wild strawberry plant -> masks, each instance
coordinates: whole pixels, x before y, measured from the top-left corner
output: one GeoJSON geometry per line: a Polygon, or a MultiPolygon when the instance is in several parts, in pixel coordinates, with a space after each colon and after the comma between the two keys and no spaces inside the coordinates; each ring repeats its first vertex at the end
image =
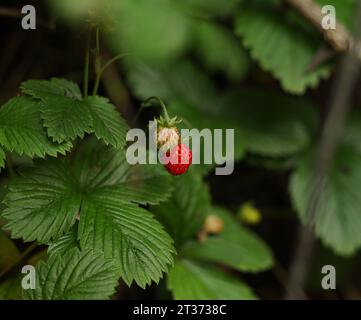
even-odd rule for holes
{"type": "MultiPolygon", "coordinates": [[[[21,95],[13,98],[3,105],[0,114],[2,124],[0,143],[2,147],[2,166],[11,173],[3,200],[4,208],[1,214],[3,221],[3,230],[13,239],[20,239],[25,243],[36,244],[47,249],[47,258],[42,257],[36,267],[36,287],[22,291],[25,299],[103,299],[111,297],[120,280],[129,286],[133,283],[144,289],[153,283],[157,283],[169,272],[168,286],[176,298],[185,295],[177,282],[178,275],[188,277],[187,273],[204,273],[203,283],[210,276],[226,286],[227,296],[234,298],[254,298],[250,288],[220,270],[207,267],[204,263],[212,258],[202,258],[202,252],[213,249],[193,241],[201,229],[205,217],[212,209],[209,196],[199,176],[191,171],[186,179],[177,180],[171,176],[185,174],[191,164],[191,151],[180,140],[177,126],[181,121],[170,117],[162,101],[163,115],[158,121],[159,129],[155,138],[162,141],[159,147],[170,160],[163,165],[129,165],[126,158],[126,134],[129,126],[107,98],[97,95],[96,83],[93,95],[88,95],[86,85],[83,93],[77,83],[65,79],[53,78],[49,80],[27,80],[21,84],[21,95]],[[200,259],[189,257],[175,258],[183,250],[184,242],[190,243],[193,253],[199,251],[200,259]],[[28,164],[14,169],[11,159],[15,153],[33,159],[28,164]],[[162,215],[164,209],[158,205],[167,200],[175,205],[169,217],[162,215]],[[164,229],[168,224],[167,219],[176,221],[181,218],[177,233],[172,236],[171,229],[164,229]],[[174,144],[170,144],[175,137],[161,132],[167,128],[178,136],[174,144]],[[180,200],[169,200],[176,188],[180,200]],[[176,245],[179,232],[184,240],[176,245]],[[165,219],[163,225],[158,219],[165,219]],[[177,165],[178,160],[186,161],[177,165]]],[[[261,248],[261,264],[256,269],[270,267],[272,259],[270,253],[260,240],[242,230],[227,214],[225,230],[231,234],[236,227],[236,233],[243,234],[261,248]]],[[[197,287],[207,285],[190,282],[189,296],[197,298],[220,297],[218,289],[205,288],[202,294],[197,287]]],[[[237,246],[237,240],[219,238],[220,244],[228,246],[227,240],[237,246]]],[[[101,77],[96,71],[99,57],[96,50],[95,61],[95,75],[101,77]]],[[[99,31],[96,30],[96,40],[99,47],[99,31]]],[[[233,265],[224,256],[223,263],[233,265]]],[[[242,269],[235,263],[234,268],[242,269]]]]}
{"type": "MultiPolygon", "coordinates": [[[[269,210],[271,216],[259,230],[268,229],[268,239],[274,237],[273,225],[284,216],[277,215],[287,206],[289,219],[293,208],[302,222],[307,222],[306,212],[311,193],[314,157],[322,113],[317,108],[318,102],[313,95],[322,80],[328,79],[334,69],[333,60],[311,67],[317,52],[324,47],[324,39],[293,9],[278,1],[234,1],[186,0],[181,3],[171,0],[84,1],[84,6],[69,0],[49,2],[50,11],[83,35],[79,38],[86,48],[84,79],[63,76],[24,80],[19,86],[20,93],[2,104],[0,111],[0,165],[2,169],[0,231],[0,299],[106,299],[119,296],[132,285],[145,290],[155,284],[160,295],[177,299],[254,299],[258,296],[247,282],[249,275],[279,267],[270,248],[256,233],[239,221],[235,212],[237,207],[252,209],[254,223],[262,220],[250,201],[247,186],[255,184],[267,211],[267,194],[275,191],[265,188],[258,175],[269,176],[275,172],[281,175],[273,181],[276,191],[282,182],[290,186],[282,196],[276,195],[277,207],[269,210]],[[141,120],[155,117],[158,127],[153,138],[170,162],[156,165],[130,165],[126,158],[126,133],[136,124],[143,125],[142,121],[119,111],[112,101],[111,89],[101,80],[110,65],[119,67],[126,83],[116,89],[128,91],[137,113],[156,99],[162,108],[161,115],[148,109],[141,120]],[[190,126],[199,129],[234,128],[234,158],[238,163],[232,181],[211,178],[214,166],[192,164],[192,153],[180,138],[180,129],[190,126]],[[21,265],[36,265],[36,289],[21,290],[21,265]],[[106,60],[110,51],[120,55],[106,60]],[[183,165],[171,163],[183,159],[183,165]],[[112,64],[121,58],[119,65],[112,64]]],[[[315,233],[322,243],[339,255],[352,255],[360,248],[361,202],[357,194],[360,187],[360,142],[361,115],[354,109],[325,183],[325,191],[315,221],[315,233]]],[[[336,7],[341,21],[350,28],[356,1],[329,0],[336,7]]],[[[215,149],[214,158],[221,157],[224,150],[215,149]]],[[[281,247],[281,256],[291,255],[281,247]]],[[[317,0],[322,6],[327,1],[317,0]]]]}

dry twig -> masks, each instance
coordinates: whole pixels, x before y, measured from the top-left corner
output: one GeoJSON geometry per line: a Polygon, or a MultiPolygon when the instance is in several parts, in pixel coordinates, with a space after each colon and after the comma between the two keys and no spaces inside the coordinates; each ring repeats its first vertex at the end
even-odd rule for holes
{"type": "Polygon", "coordinates": [[[357,54],[358,59],[361,61],[361,46],[360,42],[355,40],[354,38],[343,24],[338,21],[336,23],[336,30],[331,29],[327,30],[322,27],[322,22],[323,18],[321,6],[313,0],[284,0],[293,7],[309,21],[322,33],[325,39],[330,45],[332,48],[338,52],[345,52],[351,49],[358,53],[357,54]]]}

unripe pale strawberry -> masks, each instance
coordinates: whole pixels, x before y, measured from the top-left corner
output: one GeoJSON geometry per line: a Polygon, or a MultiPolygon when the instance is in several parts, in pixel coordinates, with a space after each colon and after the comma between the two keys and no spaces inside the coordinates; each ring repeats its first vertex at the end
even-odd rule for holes
{"type": "Polygon", "coordinates": [[[210,235],[214,235],[218,234],[222,232],[224,228],[224,223],[222,219],[216,215],[212,214],[207,216],[204,222],[202,229],[198,232],[197,237],[199,242],[203,243],[207,242],[209,234],[210,235]]]}
{"type": "Polygon", "coordinates": [[[217,215],[212,214],[207,216],[204,223],[203,230],[208,234],[218,234],[222,232],[224,228],[224,224],[222,219],[217,216],[217,215]]]}
{"type": "Polygon", "coordinates": [[[165,152],[172,149],[178,145],[180,138],[178,129],[174,126],[175,127],[168,127],[158,126],[157,128],[157,132],[154,134],[156,135],[155,139],[158,149],[162,150],[165,152]]]}
{"type": "MultiPolygon", "coordinates": [[[[150,101],[153,100],[157,100],[159,103],[163,111],[163,115],[160,115],[158,119],[153,119],[155,120],[153,124],[155,123],[158,129],[154,133],[154,141],[158,149],[165,153],[175,148],[180,142],[180,137],[177,125],[183,121],[175,117],[171,118],[168,113],[165,105],[159,97],[154,96],[149,98],[142,103],[142,108],[146,107],[151,106],[150,101]]],[[[150,127],[151,130],[155,129],[154,127],[150,127]]]]}

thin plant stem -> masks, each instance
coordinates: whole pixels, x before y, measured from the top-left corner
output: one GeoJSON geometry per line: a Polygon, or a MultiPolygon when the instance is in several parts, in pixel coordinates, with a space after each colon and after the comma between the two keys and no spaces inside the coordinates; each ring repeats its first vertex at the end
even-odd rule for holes
{"type": "Polygon", "coordinates": [[[97,94],[99,87],[101,75],[101,66],[100,47],[100,30],[97,26],[96,31],[96,39],[95,58],[95,76],[96,74],[95,84],[93,90],[93,95],[95,96],[97,94]]]}
{"type": "Polygon", "coordinates": [[[141,113],[145,108],[154,107],[154,105],[150,104],[149,103],[150,100],[157,100],[162,108],[163,112],[165,118],[169,120],[170,118],[166,109],[165,105],[162,100],[159,97],[153,96],[144,101],[136,114],[133,121],[133,126],[134,126],[141,113]]]}
{"type": "Polygon", "coordinates": [[[118,60],[119,60],[128,55],[128,53],[123,53],[125,54],[121,54],[116,56],[111,59],[106,63],[104,65],[100,70],[100,77],[104,71],[113,63],[118,60]]]}
{"type": "Polygon", "coordinates": [[[38,246],[37,242],[34,242],[26,248],[20,255],[18,259],[11,265],[4,269],[0,272],[0,279],[4,277],[7,274],[21,263],[30,253],[34,251],[34,249],[38,246]]]}
{"type": "Polygon", "coordinates": [[[90,55],[90,48],[91,36],[91,32],[89,31],[87,36],[86,45],[85,56],[84,75],[83,92],[85,97],[89,96],[88,95],[89,79],[89,73],[90,55]]]}
{"type": "Polygon", "coordinates": [[[147,99],[142,103],[142,107],[141,109],[146,107],[150,105],[147,104],[152,100],[154,100],[158,101],[163,111],[163,115],[166,121],[169,122],[170,120],[170,118],[165,105],[163,101],[158,97],[157,96],[153,96],[147,99]]]}

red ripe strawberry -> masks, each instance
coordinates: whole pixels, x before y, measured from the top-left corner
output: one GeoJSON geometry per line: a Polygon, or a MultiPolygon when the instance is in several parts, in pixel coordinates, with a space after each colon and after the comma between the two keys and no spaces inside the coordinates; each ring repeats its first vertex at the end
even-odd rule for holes
{"type": "Polygon", "coordinates": [[[181,175],[186,173],[188,169],[192,162],[192,153],[190,149],[184,144],[179,144],[171,150],[166,153],[166,157],[163,157],[163,162],[168,172],[172,174],[173,175],[181,175]]]}

